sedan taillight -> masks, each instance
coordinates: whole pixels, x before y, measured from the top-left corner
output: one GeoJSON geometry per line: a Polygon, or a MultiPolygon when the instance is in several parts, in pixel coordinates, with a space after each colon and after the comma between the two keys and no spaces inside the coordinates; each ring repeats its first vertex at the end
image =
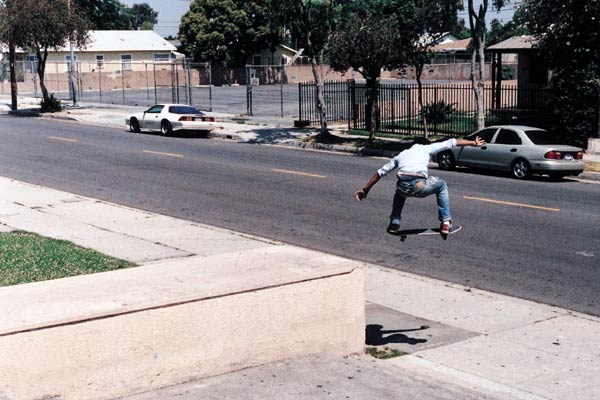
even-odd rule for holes
{"type": "Polygon", "coordinates": [[[188,116],[183,116],[179,118],[179,121],[194,121],[195,119],[194,117],[188,116]]]}
{"type": "Polygon", "coordinates": [[[561,153],[558,151],[550,151],[546,153],[544,157],[547,159],[560,160],[561,158],[561,153]]]}
{"type": "Polygon", "coordinates": [[[214,117],[202,117],[202,120],[208,122],[213,122],[215,121],[214,117]]]}
{"type": "Polygon", "coordinates": [[[575,154],[575,158],[579,160],[583,159],[584,153],[585,152],[581,151],[575,154]]]}

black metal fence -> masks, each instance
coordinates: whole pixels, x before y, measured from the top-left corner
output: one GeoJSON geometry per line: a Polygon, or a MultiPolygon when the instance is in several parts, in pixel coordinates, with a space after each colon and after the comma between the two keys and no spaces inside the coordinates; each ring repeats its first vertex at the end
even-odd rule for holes
{"type": "MultiPolygon", "coordinates": [[[[422,134],[425,130],[422,117],[426,116],[428,133],[443,136],[458,136],[473,132],[476,128],[476,101],[470,84],[427,84],[422,86],[421,94],[423,107],[419,104],[419,89],[417,85],[379,84],[378,92],[377,131],[382,133],[404,135],[422,134]]],[[[487,125],[498,124],[524,124],[544,127],[543,110],[546,105],[547,89],[536,87],[518,87],[514,85],[504,85],[496,89],[489,85],[485,85],[483,92],[483,100],[487,125]]],[[[335,82],[324,82],[324,87],[327,121],[347,124],[349,129],[360,130],[367,130],[370,122],[370,105],[368,101],[366,84],[353,81],[335,82]]],[[[315,83],[301,83],[299,87],[299,102],[300,120],[313,124],[319,123],[319,119],[316,100],[317,96],[315,83]]]]}

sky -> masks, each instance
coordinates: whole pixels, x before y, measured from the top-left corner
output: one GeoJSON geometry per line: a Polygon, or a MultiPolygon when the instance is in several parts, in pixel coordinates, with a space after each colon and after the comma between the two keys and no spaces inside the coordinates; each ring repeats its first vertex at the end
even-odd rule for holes
{"type": "MultiPolygon", "coordinates": [[[[179,23],[182,15],[187,11],[192,0],[119,0],[124,4],[128,6],[138,3],[148,3],[153,9],[159,13],[158,17],[158,21],[153,30],[163,37],[171,35],[176,36],[178,32],[179,23]]],[[[509,21],[512,17],[516,4],[520,4],[521,0],[514,0],[500,12],[490,9],[488,10],[486,18],[489,27],[490,20],[497,19],[503,22],[509,21]]],[[[466,10],[459,13],[459,17],[465,19],[468,27],[468,14],[466,10]]],[[[479,4],[482,0],[475,0],[475,4],[479,4]]],[[[465,9],[467,2],[465,0],[465,9]]]]}

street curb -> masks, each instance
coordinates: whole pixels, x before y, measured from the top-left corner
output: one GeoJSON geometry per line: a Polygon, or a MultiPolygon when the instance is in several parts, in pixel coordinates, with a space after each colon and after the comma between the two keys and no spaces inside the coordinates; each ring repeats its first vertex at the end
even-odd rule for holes
{"type": "Polygon", "coordinates": [[[42,114],[39,108],[25,108],[27,109],[9,110],[7,114],[12,115],[18,117],[40,117],[42,114]]]}
{"type": "Polygon", "coordinates": [[[363,147],[355,147],[309,142],[301,142],[293,140],[289,140],[279,144],[286,146],[312,150],[331,151],[352,154],[362,156],[371,156],[391,158],[398,154],[400,151],[395,151],[378,149],[374,149],[363,147]]]}

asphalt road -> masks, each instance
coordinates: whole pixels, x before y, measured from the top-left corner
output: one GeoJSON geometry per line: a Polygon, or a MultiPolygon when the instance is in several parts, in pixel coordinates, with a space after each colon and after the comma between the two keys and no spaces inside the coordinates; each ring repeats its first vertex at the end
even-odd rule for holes
{"type": "MultiPolygon", "coordinates": [[[[454,223],[465,227],[446,242],[435,236],[409,237],[405,242],[385,233],[395,183],[392,177],[381,180],[363,203],[355,202],[353,195],[386,160],[196,138],[164,137],[152,134],[131,134],[123,130],[64,122],[0,116],[0,175],[143,209],[271,238],[305,247],[428,276],[593,314],[600,315],[600,185],[567,180],[560,182],[537,179],[521,182],[506,177],[461,171],[431,171],[449,182],[454,223]]],[[[435,197],[424,199],[408,199],[405,209],[402,228],[434,227],[438,225],[435,197]]]]}

